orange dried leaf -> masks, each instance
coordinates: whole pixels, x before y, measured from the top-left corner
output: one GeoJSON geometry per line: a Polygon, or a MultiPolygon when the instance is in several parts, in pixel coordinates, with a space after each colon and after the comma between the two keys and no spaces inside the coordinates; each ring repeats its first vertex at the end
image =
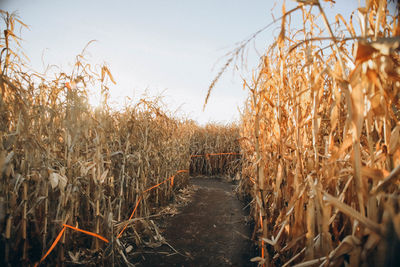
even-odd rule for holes
{"type": "Polygon", "coordinates": [[[392,131],[391,133],[389,145],[389,154],[392,155],[394,154],[397,149],[399,145],[399,139],[400,125],[397,125],[392,131]]]}
{"type": "Polygon", "coordinates": [[[361,172],[362,176],[365,176],[373,179],[378,181],[383,179],[390,173],[386,170],[382,169],[372,168],[367,166],[363,166],[361,169],[361,172]]]}
{"type": "Polygon", "coordinates": [[[362,42],[359,42],[357,48],[356,56],[355,58],[356,64],[359,64],[367,60],[372,58],[373,53],[377,51],[377,50],[370,45],[366,43],[362,42]]]}
{"type": "Polygon", "coordinates": [[[376,87],[381,88],[381,83],[380,83],[377,71],[372,69],[368,69],[366,73],[367,76],[370,81],[372,81],[376,87]]]}

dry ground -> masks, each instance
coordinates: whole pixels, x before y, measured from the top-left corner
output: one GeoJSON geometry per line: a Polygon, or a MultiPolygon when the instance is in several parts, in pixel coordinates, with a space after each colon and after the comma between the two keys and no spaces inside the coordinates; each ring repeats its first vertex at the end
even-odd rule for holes
{"type": "Polygon", "coordinates": [[[138,262],[138,266],[253,266],[249,259],[254,256],[250,234],[250,227],[246,220],[246,212],[243,208],[243,203],[239,201],[233,191],[234,185],[217,178],[192,178],[193,192],[187,205],[179,208],[178,213],[173,216],[164,217],[156,221],[162,235],[167,243],[157,248],[146,248],[137,253],[131,258],[131,262],[138,262]]]}

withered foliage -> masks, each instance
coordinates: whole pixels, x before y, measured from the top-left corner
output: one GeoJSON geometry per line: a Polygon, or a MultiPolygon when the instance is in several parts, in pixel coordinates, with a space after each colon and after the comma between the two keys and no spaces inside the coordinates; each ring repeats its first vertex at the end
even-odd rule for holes
{"type": "MultiPolygon", "coordinates": [[[[19,55],[19,40],[15,33],[18,25],[23,25],[15,15],[2,11],[5,30],[1,30],[0,85],[0,247],[0,265],[30,265],[39,260],[49,248],[64,223],[102,235],[113,242],[106,244],[98,239],[72,231],[66,231],[57,247],[47,259],[46,263],[70,261],[79,262],[78,256],[82,249],[105,250],[102,260],[114,255],[116,243],[113,239],[130,215],[137,200],[141,195],[142,200],[136,213],[137,217],[146,217],[154,213],[153,208],[167,203],[173,196],[173,191],[187,183],[187,174],[181,173],[175,179],[173,188],[167,183],[142,195],[144,190],[175,174],[177,170],[188,169],[190,161],[189,146],[191,131],[187,123],[168,114],[158,100],[143,99],[136,104],[125,107],[122,111],[112,111],[107,104],[108,91],[107,81],[115,82],[106,66],[100,66],[98,72],[79,54],[71,74],[59,73],[55,79],[50,80],[39,74],[25,71],[24,65],[19,55]],[[89,85],[102,91],[103,101],[101,108],[94,109],[88,105],[87,89],[89,85]]],[[[126,231],[132,235],[133,228],[131,224],[126,231]]],[[[141,233],[138,229],[136,239],[139,243],[141,233]]],[[[112,259],[119,266],[118,259],[112,259]]],[[[93,257],[92,264],[97,262],[93,257]]]]}
{"type": "Polygon", "coordinates": [[[366,1],[366,6],[358,8],[347,21],[340,14],[336,14],[336,22],[329,21],[318,0],[306,1],[299,0],[295,11],[285,12],[284,5],[280,35],[265,54],[258,71],[251,81],[246,81],[245,85],[249,90],[249,98],[243,115],[242,142],[243,158],[241,189],[252,195],[252,215],[256,222],[254,237],[260,246],[260,256],[252,260],[266,266],[370,266],[398,266],[400,243],[400,192],[399,187],[400,165],[400,107],[399,103],[400,91],[400,18],[392,15],[385,0],[366,1]],[[295,28],[290,24],[295,15],[302,19],[303,24],[295,28]]]}
{"type": "Polygon", "coordinates": [[[194,125],[190,143],[190,153],[192,156],[190,167],[190,173],[194,175],[200,175],[213,176],[217,175],[224,176],[229,180],[235,178],[235,175],[240,173],[241,165],[240,145],[239,142],[240,138],[239,127],[237,124],[226,124],[228,125],[212,124],[210,123],[202,127],[194,125]]]}
{"type": "Polygon", "coordinates": [[[21,53],[20,39],[15,33],[18,27],[27,27],[16,15],[1,11],[5,29],[0,36],[0,158],[0,265],[32,265],[40,260],[60,233],[61,238],[43,264],[62,264],[131,266],[129,253],[135,253],[134,246],[160,246],[166,243],[151,218],[160,213],[158,208],[175,201],[175,191],[187,184],[189,167],[196,174],[233,176],[239,169],[240,164],[238,155],[213,156],[208,153],[239,152],[239,128],[235,125],[226,126],[212,125],[201,127],[191,121],[177,118],[165,108],[160,97],[156,98],[145,97],[135,104],[129,104],[119,111],[112,110],[108,104],[109,93],[108,82],[116,83],[107,66],[91,66],[85,58],[84,51],[78,57],[70,74],[60,72],[52,79],[32,71],[27,71],[21,53]],[[102,94],[101,107],[93,108],[88,103],[89,88],[97,88],[102,94]],[[108,244],[97,238],[70,229],[85,230],[101,236],[108,244]],[[205,154],[202,158],[192,158],[191,154],[205,154]]]}

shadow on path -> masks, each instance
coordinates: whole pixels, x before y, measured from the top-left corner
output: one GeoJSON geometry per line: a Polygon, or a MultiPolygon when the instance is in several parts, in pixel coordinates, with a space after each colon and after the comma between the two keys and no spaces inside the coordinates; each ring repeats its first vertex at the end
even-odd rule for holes
{"type": "Polygon", "coordinates": [[[233,191],[234,186],[219,179],[210,179],[192,178],[191,182],[195,189],[194,193],[191,200],[187,206],[182,207],[179,213],[172,217],[165,218],[163,225],[164,229],[160,228],[168,244],[172,246],[178,253],[174,252],[167,244],[142,254],[141,255],[138,266],[256,266],[249,261],[253,254],[253,250],[252,243],[250,239],[250,226],[246,224],[244,206],[236,197],[233,191]]]}

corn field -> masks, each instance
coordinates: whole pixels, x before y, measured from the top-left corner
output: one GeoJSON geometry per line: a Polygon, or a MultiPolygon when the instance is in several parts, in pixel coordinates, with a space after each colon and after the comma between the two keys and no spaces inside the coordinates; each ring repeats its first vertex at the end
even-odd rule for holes
{"type": "Polygon", "coordinates": [[[329,21],[326,12],[317,1],[297,1],[297,6],[287,11],[283,4],[280,34],[264,55],[258,70],[251,80],[246,80],[244,86],[249,90],[249,97],[242,115],[241,146],[243,153],[241,191],[252,195],[251,212],[256,224],[253,235],[260,248],[260,256],[253,259],[262,266],[398,266],[400,243],[400,201],[399,194],[400,152],[399,134],[400,126],[400,56],[400,18],[394,16],[387,7],[387,1],[366,1],[366,6],[354,11],[348,21],[340,14],[336,14],[335,21],[329,21]],[[303,24],[297,28],[291,25],[293,17],[302,18],[303,24]]]}
{"type": "MultiPolygon", "coordinates": [[[[222,176],[239,181],[238,192],[250,200],[250,214],[254,224],[252,239],[258,245],[259,256],[250,260],[261,266],[398,266],[400,246],[400,206],[399,187],[400,165],[400,18],[389,9],[387,0],[369,0],[348,18],[336,13],[334,22],[317,0],[298,0],[294,8],[287,11],[283,3],[280,33],[262,57],[261,62],[251,79],[243,80],[249,94],[242,111],[240,123],[226,125],[210,124],[199,126],[195,122],[177,117],[169,111],[160,98],[144,97],[116,112],[109,105],[109,83],[116,83],[107,65],[93,66],[85,59],[85,50],[77,56],[71,73],[59,72],[53,78],[28,70],[17,33],[17,27],[27,27],[16,15],[0,10],[3,21],[0,42],[0,237],[0,266],[73,265],[77,257],[86,265],[133,266],[127,258],[128,246],[148,243],[159,236],[151,216],[173,201],[177,191],[187,186],[189,175],[222,176]],[[96,108],[88,104],[89,87],[101,91],[102,105],[96,108]],[[301,19],[302,24],[293,25],[294,18],[301,19]]],[[[241,44],[212,83],[207,94],[206,103],[215,84],[226,69],[244,50],[249,40],[241,44]]]]}
{"type": "Polygon", "coordinates": [[[26,71],[24,55],[20,51],[20,38],[15,33],[18,26],[27,27],[16,15],[1,10],[5,29],[1,38],[0,115],[0,168],[1,172],[0,189],[0,265],[32,265],[42,264],[57,265],[81,263],[88,265],[132,265],[127,258],[127,248],[158,241],[159,234],[156,226],[149,218],[173,201],[177,190],[187,185],[189,169],[195,175],[236,175],[240,166],[238,157],[239,147],[239,129],[237,125],[223,126],[210,124],[202,128],[192,121],[175,117],[164,105],[161,97],[144,97],[135,104],[126,105],[121,111],[112,110],[108,104],[109,92],[108,83],[116,83],[107,66],[92,66],[85,59],[85,48],[77,58],[70,74],[59,72],[53,80],[33,71],[26,71]],[[91,107],[88,103],[88,92],[90,87],[101,91],[102,99],[101,107],[91,107]],[[216,152],[236,152],[232,155],[211,155],[216,152]]]}
{"type": "MultiPolygon", "coordinates": [[[[1,56],[0,139],[0,230],[2,234],[0,245],[1,265],[32,265],[43,256],[65,223],[106,237],[115,236],[125,224],[137,200],[141,197],[141,203],[138,207],[137,217],[146,217],[153,213],[153,209],[170,201],[176,189],[187,183],[187,175],[182,173],[175,179],[174,187],[163,185],[141,196],[145,189],[173,175],[179,170],[188,170],[190,162],[189,145],[191,133],[190,124],[183,120],[175,118],[165,110],[159,99],[143,99],[119,112],[113,111],[107,105],[108,90],[107,83],[115,81],[106,66],[102,66],[96,73],[82,55],[78,55],[72,74],[60,73],[56,79],[48,80],[36,73],[24,72],[23,60],[18,53],[19,39],[14,33],[17,24],[24,25],[16,16],[2,11],[6,29],[1,39],[2,52],[1,56]],[[101,108],[94,109],[88,105],[87,88],[90,84],[102,91],[103,103],[101,108]]],[[[105,243],[98,239],[71,231],[63,236],[56,250],[46,259],[47,263],[62,263],[71,258],[81,247],[104,252],[105,243]]],[[[113,263],[119,265],[113,254],[118,243],[113,242],[112,250],[102,257],[108,259],[104,264],[113,263]]],[[[134,237],[137,243],[141,242],[141,232],[134,237]]],[[[93,266],[97,260],[91,260],[93,266]]]]}
{"type": "Polygon", "coordinates": [[[192,158],[190,165],[190,173],[194,175],[204,175],[209,176],[220,175],[224,176],[229,180],[235,178],[240,172],[241,167],[240,146],[239,140],[240,140],[239,126],[235,124],[226,125],[212,124],[208,124],[203,127],[195,126],[193,127],[194,131],[191,137],[190,146],[189,150],[192,158]]]}

